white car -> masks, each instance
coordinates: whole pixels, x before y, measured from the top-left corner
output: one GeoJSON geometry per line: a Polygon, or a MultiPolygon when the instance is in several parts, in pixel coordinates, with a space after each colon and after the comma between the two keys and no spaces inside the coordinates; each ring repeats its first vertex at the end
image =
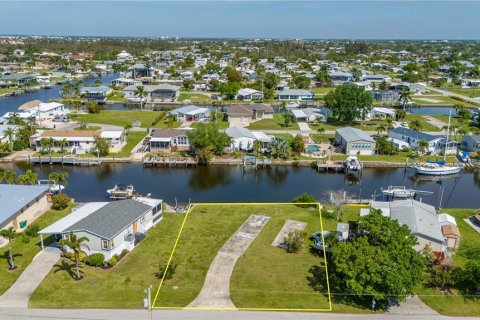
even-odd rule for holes
{"type": "Polygon", "coordinates": [[[406,128],[410,127],[409,126],[407,122],[403,122],[399,125],[406,128]]]}

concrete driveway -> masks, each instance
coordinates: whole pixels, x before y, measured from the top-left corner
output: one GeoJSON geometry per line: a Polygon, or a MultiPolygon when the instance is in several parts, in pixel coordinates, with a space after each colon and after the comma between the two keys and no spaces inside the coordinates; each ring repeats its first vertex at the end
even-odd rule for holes
{"type": "Polygon", "coordinates": [[[230,280],[235,264],[240,257],[247,249],[271,217],[260,215],[251,215],[246,221],[224,245],[218,252],[211,265],[207,273],[205,281],[201,291],[194,301],[191,302],[188,307],[231,308],[236,308],[230,298],[230,280]]]}
{"type": "Polygon", "coordinates": [[[311,130],[308,124],[309,123],[303,122],[298,122],[298,125],[300,129],[300,131],[304,132],[308,131],[309,133],[311,130]]]}
{"type": "Polygon", "coordinates": [[[61,251],[57,248],[53,247],[46,247],[44,250],[37,254],[31,264],[27,267],[16,281],[0,298],[0,307],[15,308],[28,308],[29,299],[35,290],[59,259],[61,251]]]}

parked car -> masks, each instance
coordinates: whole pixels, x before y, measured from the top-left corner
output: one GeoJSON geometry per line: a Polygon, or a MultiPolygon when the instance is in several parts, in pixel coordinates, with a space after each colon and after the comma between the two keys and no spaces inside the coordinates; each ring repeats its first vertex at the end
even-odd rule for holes
{"type": "Polygon", "coordinates": [[[69,120],[68,116],[64,115],[56,115],[53,120],[55,122],[69,122],[69,120]]]}

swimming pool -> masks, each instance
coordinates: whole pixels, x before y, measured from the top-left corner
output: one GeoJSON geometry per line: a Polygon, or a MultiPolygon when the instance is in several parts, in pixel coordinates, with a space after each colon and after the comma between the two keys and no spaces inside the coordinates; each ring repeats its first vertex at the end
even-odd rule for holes
{"type": "Polygon", "coordinates": [[[308,145],[307,148],[306,148],[309,153],[313,153],[318,152],[320,151],[320,147],[316,145],[308,145]]]}

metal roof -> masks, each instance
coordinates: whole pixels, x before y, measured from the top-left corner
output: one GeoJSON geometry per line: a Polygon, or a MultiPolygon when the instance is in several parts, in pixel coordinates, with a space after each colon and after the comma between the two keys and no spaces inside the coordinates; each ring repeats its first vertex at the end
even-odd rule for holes
{"type": "Polygon", "coordinates": [[[229,136],[235,139],[246,137],[247,138],[256,139],[255,135],[252,134],[248,129],[241,127],[230,127],[225,129],[225,133],[229,136]]]}
{"type": "Polygon", "coordinates": [[[176,109],[169,111],[170,114],[183,114],[194,115],[196,114],[208,112],[210,110],[207,108],[201,107],[193,105],[188,105],[186,106],[180,107],[176,109]]]}
{"type": "Polygon", "coordinates": [[[336,129],[336,132],[341,135],[343,139],[347,142],[360,141],[366,141],[374,143],[375,141],[374,139],[370,137],[367,133],[359,129],[350,127],[343,127],[345,128],[340,128],[336,129]]]}
{"type": "Polygon", "coordinates": [[[307,90],[299,89],[286,89],[288,90],[278,91],[275,93],[279,96],[283,96],[287,95],[292,96],[312,96],[315,94],[307,90]]]}
{"type": "Polygon", "coordinates": [[[31,185],[14,185],[0,184],[0,202],[1,206],[0,215],[0,229],[11,222],[12,219],[18,215],[23,208],[28,207],[30,203],[36,201],[37,198],[41,197],[49,190],[49,186],[39,185],[29,186],[31,185]]]}
{"type": "Polygon", "coordinates": [[[391,132],[410,137],[419,140],[432,141],[443,137],[439,136],[436,136],[406,128],[402,127],[398,127],[391,130],[389,131],[391,132]]]}

